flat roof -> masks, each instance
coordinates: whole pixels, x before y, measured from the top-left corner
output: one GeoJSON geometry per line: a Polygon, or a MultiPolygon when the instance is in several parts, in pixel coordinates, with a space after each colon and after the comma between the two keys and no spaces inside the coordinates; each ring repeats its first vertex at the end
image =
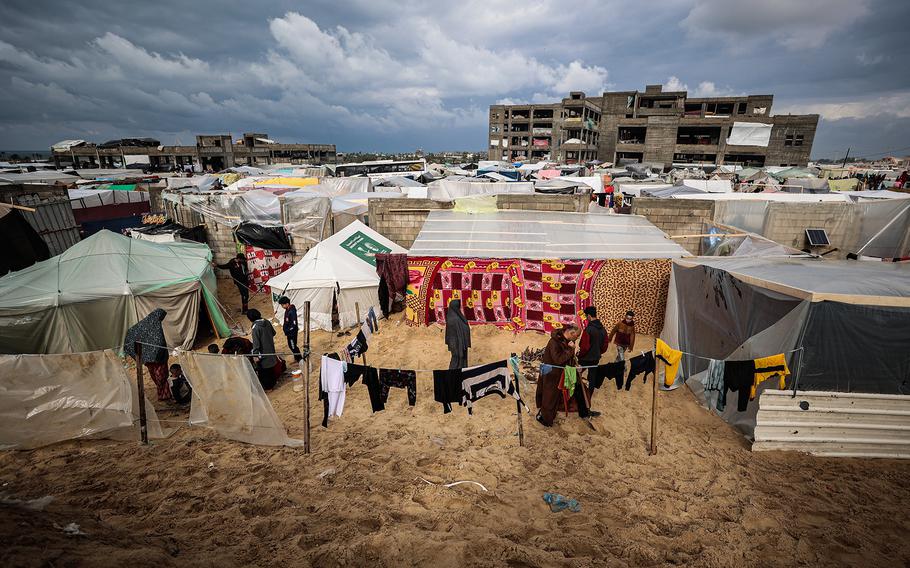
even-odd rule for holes
{"type": "Polygon", "coordinates": [[[633,215],[504,210],[493,213],[472,214],[445,210],[431,211],[409,252],[411,256],[549,259],[633,259],[674,258],[690,256],[688,252],[645,218],[633,215]]]}

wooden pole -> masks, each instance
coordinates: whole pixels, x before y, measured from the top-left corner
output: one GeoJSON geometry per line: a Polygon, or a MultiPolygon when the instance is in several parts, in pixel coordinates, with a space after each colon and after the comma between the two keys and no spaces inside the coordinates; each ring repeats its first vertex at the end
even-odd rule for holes
{"type": "Polygon", "coordinates": [[[13,204],[5,202],[0,202],[0,206],[2,206],[14,209],[19,210],[30,212],[35,212],[36,210],[35,208],[13,204]]]}
{"type": "Polygon", "coordinates": [[[147,417],[146,416],[144,385],[142,366],[142,347],[141,343],[137,342],[135,344],[137,372],[137,393],[139,406],[140,436],[142,445],[148,445],[147,417]]]}
{"type": "MultiPolygon", "coordinates": [[[[519,443],[519,447],[524,447],[524,437],[522,417],[522,407],[521,402],[517,400],[516,402],[517,414],[517,420],[519,443]]],[[[518,377],[514,377],[516,393],[520,396],[520,381],[518,377]]],[[[511,353],[512,358],[516,356],[515,353],[511,353]]]]}
{"type": "MultiPolygon", "coordinates": [[[[655,368],[655,372],[653,380],[652,398],[651,431],[650,450],[649,455],[656,455],[657,451],[657,444],[656,440],[657,430],[657,405],[658,401],[657,397],[658,391],[658,374],[655,368]]],[[[666,373],[666,368],[663,369],[666,373]]]]}
{"type": "Polygon", "coordinates": [[[310,318],[311,310],[310,301],[304,301],[304,308],[305,330],[305,349],[306,359],[305,382],[305,415],[304,438],[304,453],[309,454],[311,449],[310,436],[310,377],[311,369],[310,318]]]}
{"type": "MultiPolygon", "coordinates": [[[[359,303],[355,301],[355,313],[358,326],[362,324],[360,317],[359,303]]],[[[365,367],[367,365],[367,361],[364,353],[361,352],[362,362],[365,367]]]]}

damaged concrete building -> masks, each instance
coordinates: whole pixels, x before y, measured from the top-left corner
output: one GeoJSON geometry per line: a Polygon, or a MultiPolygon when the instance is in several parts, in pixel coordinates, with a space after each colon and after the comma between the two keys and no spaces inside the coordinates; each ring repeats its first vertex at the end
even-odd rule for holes
{"type": "Polygon", "coordinates": [[[587,97],[583,92],[574,92],[556,104],[492,105],[489,114],[489,159],[513,161],[553,161],[565,163],[581,163],[596,160],[617,164],[640,163],[680,164],[684,165],[805,166],[809,159],[819,115],[771,115],[773,95],[759,95],[693,98],[685,91],[664,91],[661,85],[647,85],[644,91],[605,92],[600,97],[587,97]]]}

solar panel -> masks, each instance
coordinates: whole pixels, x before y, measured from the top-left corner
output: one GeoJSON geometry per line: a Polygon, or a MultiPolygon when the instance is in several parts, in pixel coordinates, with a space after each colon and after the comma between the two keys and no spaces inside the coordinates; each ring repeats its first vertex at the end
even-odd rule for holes
{"type": "Polygon", "coordinates": [[[829,246],[830,244],[826,231],[823,229],[806,229],[806,233],[809,245],[812,246],[829,246]]]}

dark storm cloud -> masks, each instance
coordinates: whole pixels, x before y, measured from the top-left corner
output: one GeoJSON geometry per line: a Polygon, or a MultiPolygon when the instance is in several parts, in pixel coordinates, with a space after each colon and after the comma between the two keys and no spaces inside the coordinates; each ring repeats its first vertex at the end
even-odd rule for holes
{"type": "Polygon", "coordinates": [[[553,100],[576,88],[593,94],[604,88],[639,89],[649,83],[662,83],[703,95],[774,93],[774,113],[818,112],[822,116],[813,156],[838,156],[849,146],[871,152],[909,146],[910,84],[905,68],[910,51],[903,26],[910,15],[910,3],[884,0],[818,0],[753,2],[720,0],[657,0],[646,10],[629,3],[580,0],[568,11],[563,3],[546,0],[518,3],[493,0],[443,3],[375,1],[333,2],[111,2],[49,3],[6,0],[0,8],[0,148],[42,148],[62,138],[100,139],[144,135],[188,143],[195,132],[267,131],[272,137],[288,141],[335,142],[341,150],[485,148],[487,106],[499,100],[553,100]]]}

